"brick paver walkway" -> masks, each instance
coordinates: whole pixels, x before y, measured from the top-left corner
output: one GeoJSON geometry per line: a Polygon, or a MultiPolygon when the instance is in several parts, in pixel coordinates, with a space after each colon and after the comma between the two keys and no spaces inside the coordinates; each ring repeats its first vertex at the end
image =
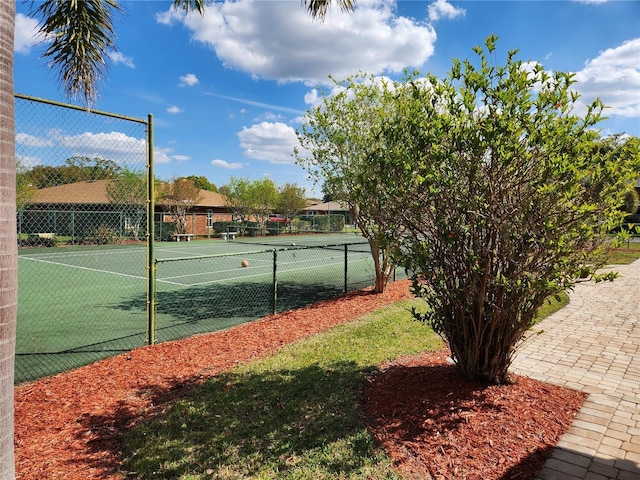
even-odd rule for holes
{"type": "Polygon", "coordinates": [[[570,295],[570,304],[536,326],[536,330],[543,330],[543,334],[531,336],[522,346],[512,366],[513,372],[548,382],[584,391],[590,394],[569,430],[561,439],[539,476],[539,480],[640,480],[640,259],[632,264],[613,268],[621,275],[613,282],[589,282],[578,284],[570,295]]]}

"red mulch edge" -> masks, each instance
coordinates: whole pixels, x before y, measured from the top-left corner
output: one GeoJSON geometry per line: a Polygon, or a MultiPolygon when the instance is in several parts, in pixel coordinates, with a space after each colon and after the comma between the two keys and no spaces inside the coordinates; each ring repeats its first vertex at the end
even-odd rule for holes
{"type": "Polygon", "coordinates": [[[180,392],[240,363],[270,354],[280,347],[352,320],[386,305],[411,297],[408,280],[392,283],[384,294],[374,294],[368,289],[348,294],[301,309],[270,316],[223,331],[145,347],[68,372],[15,387],[15,432],[16,470],[18,479],[53,479],[78,480],[118,478],[119,459],[124,431],[154,412],[160,402],[179,396],[180,392]]]}
{"type": "Polygon", "coordinates": [[[392,457],[396,466],[409,479],[450,479],[481,480],[534,479],[563,433],[567,430],[588,394],[533,380],[527,377],[513,376],[513,384],[496,386],[464,379],[455,365],[447,362],[448,350],[403,359],[382,367],[382,371],[371,378],[364,395],[364,408],[370,420],[370,428],[392,457]]]}
{"type": "MultiPolygon", "coordinates": [[[[384,294],[375,295],[367,289],[315,304],[309,307],[268,317],[223,331],[142,348],[68,372],[15,387],[15,440],[17,480],[53,479],[78,480],[123,478],[119,472],[123,434],[132,426],[157,412],[162,405],[203,381],[238,364],[273,353],[279,347],[360,317],[383,306],[411,297],[408,280],[392,283],[384,294]]],[[[445,354],[441,352],[410,359],[386,367],[372,381],[365,398],[365,407],[372,420],[371,428],[408,478],[425,478],[426,472],[444,473],[439,478],[492,479],[496,476],[468,476],[463,467],[482,473],[498,462],[504,472],[525,461],[520,454],[526,450],[531,456],[556,442],[559,436],[568,426],[580,404],[581,394],[521,378],[517,385],[485,388],[462,382],[452,373],[456,370],[443,364],[445,354]],[[514,423],[507,424],[495,419],[508,415],[514,423]],[[546,415],[552,417],[547,423],[537,419],[546,415]],[[461,429],[462,424],[475,425],[478,420],[477,427],[461,429]],[[464,463],[460,455],[474,459],[464,463]],[[457,476],[447,476],[457,468],[457,476]]],[[[533,479],[526,476],[505,478],[533,479]]]]}

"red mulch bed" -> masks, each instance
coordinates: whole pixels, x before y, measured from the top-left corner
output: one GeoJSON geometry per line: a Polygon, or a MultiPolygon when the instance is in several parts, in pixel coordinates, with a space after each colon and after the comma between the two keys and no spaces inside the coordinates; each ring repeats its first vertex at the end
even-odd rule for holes
{"type": "MultiPolygon", "coordinates": [[[[180,396],[187,389],[237,364],[270,354],[279,347],[355,319],[382,306],[410,297],[408,281],[392,283],[385,294],[375,295],[366,290],[350,294],[305,308],[268,317],[221,332],[143,348],[68,372],[17,387],[15,394],[15,438],[17,479],[118,479],[123,432],[157,410],[159,404],[180,396]]],[[[428,472],[436,478],[484,479],[533,479],[550,448],[569,425],[584,399],[583,394],[521,378],[513,386],[489,387],[461,381],[454,367],[446,364],[444,351],[408,359],[383,367],[382,372],[374,377],[365,392],[364,406],[372,422],[370,426],[407,478],[428,478],[428,472]]]]}
{"type": "Polygon", "coordinates": [[[447,362],[448,351],[441,351],[403,359],[385,366],[374,376],[365,392],[364,405],[374,433],[407,479],[423,479],[431,477],[435,479],[496,480],[530,480],[535,478],[561,436],[567,429],[586,398],[586,394],[536,381],[526,377],[514,376],[512,384],[496,386],[462,379],[457,367],[447,362]]]}

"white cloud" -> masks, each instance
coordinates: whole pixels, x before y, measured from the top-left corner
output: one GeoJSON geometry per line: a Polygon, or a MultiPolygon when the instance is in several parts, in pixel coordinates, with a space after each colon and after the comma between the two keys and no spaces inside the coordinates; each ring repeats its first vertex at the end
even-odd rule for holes
{"type": "Polygon", "coordinates": [[[130,137],[121,132],[98,133],[86,132],[78,135],[62,136],[58,138],[59,143],[70,151],[73,156],[86,156],[92,158],[96,157],[111,160],[120,163],[144,163],[146,159],[146,140],[138,138],[130,137]]]}
{"type": "Polygon", "coordinates": [[[576,83],[574,87],[581,95],[581,102],[588,104],[598,97],[608,108],[605,112],[605,116],[640,117],[640,37],[627,41],[616,47],[602,51],[597,57],[586,62],[584,68],[576,73],[575,77],[576,83]]]}
{"type": "Polygon", "coordinates": [[[173,114],[177,114],[182,112],[182,109],[177,106],[173,105],[167,108],[167,112],[173,114]]]}
{"type": "Polygon", "coordinates": [[[14,50],[15,52],[23,54],[28,54],[33,46],[40,42],[43,38],[38,29],[38,21],[23,14],[18,13],[15,18],[14,50]]]}
{"type": "Polygon", "coordinates": [[[305,94],[304,96],[304,100],[305,104],[307,104],[313,106],[317,103],[319,99],[319,95],[317,90],[315,88],[305,94]]]}
{"type": "Polygon", "coordinates": [[[441,19],[454,19],[458,17],[466,15],[466,10],[461,8],[457,8],[452,5],[446,0],[437,0],[433,3],[428,6],[429,21],[435,22],[441,19]]]}
{"type": "Polygon", "coordinates": [[[124,55],[120,52],[116,51],[111,51],[108,55],[110,59],[114,65],[122,64],[130,68],[135,68],[135,66],[132,58],[124,55]]]}
{"type": "Polygon", "coordinates": [[[75,135],[66,135],[59,129],[49,129],[44,137],[37,137],[29,134],[21,133],[16,133],[16,155],[22,158],[33,154],[32,150],[37,149],[36,154],[41,155],[40,148],[51,148],[54,153],[46,153],[49,157],[53,155],[62,155],[68,157],[78,156],[111,160],[123,165],[135,165],[144,164],[146,160],[146,140],[129,136],[124,133],[114,131],[107,133],[100,133],[86,132],[75,135]]]}
{"type": "Polygon", "coordinates": [[[213,50],[226,67],[249,73],[256,78],[274,79],[282,82],[303,81],[329,84],[328,75],[341,79],[354,74],[360,70],[374,73],[399,72],[408,67],[421,67],[433,53],[436,33],[430,24],[405,17],[398,17],[395,12],[395,0],[359,0],[353,13],[331,12],[331,22],[313,21],[302,7],[291,2],[276,2],[240,0],[233,2],[213,2],[208,5],[206,15],[187,15],[171,10],[157,16],[157,22],[169,25],[182,22],[191,32],[193,40],[204,43],[213,50]]]}
{"type": "Polygon", "coordinates": [[[215,159],[210,162],[212,166],[227,169],[239,169],[245,166],[244,165],[244,164],[236,162],[234,163],[230,163],[224,160],[219,159],[215,159]]]}
{"type": "Polygon", "coordinates": [[[192,73],[188,73],[184,75],[179,77],[180,82],[179,85],[181,87],[189,86],[190,87],[194,86],[198,84],[199,84],[199,80],[195,74],[192,73]]]}
{"type": "Polygon", "coordinates": [[[16,144],[18,145],[30,147],[48,147],[53,146],[53,142],[51,140],[45,139],[28,134],[24,133],[16,133],[16,144]]]}
{"type": "Polygon", "coordinates": [[[279,121],[284,120],[284,116],[274,113],[269,111],[264,113],[254,120],[255,121],[262,121],[275,122],[279,121]]]}
{"type": "Polygon", "coordinates": [[[191,157],[186,155],[173,154],[173,149],[169,147],[157,147],[157,145],[154,149],[154,164],[166,164],[174,162],[172,161],[183,162],[191,160],[191,157]]]}
{"type": "Polygon", "coordinates": [[[166,164],[171,163],[171,152],[174,151],[170,148],[154,147],[154,164],[166,164]]]}
{"type": "Polygon", "coordinates": [[[238,134],[240,141],[240,145],[244,152],[244,155],[251,159],[262,160],[278,164],[293,164],[295,161],[293,154],[294,147],[299,145],[294,129],[281,122],[272,123],[266,122],[262,122],[248,128],[244,127],[238,134]]]}

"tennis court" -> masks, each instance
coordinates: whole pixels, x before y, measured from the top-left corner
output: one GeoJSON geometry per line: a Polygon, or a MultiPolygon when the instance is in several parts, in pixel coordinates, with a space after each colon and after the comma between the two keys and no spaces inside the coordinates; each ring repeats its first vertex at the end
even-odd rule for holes
{"type": "MultiPolygon", "coordinates": [[[[156,337],[158,341],[172,340],[203,332],[219,330],[269,314],[297,308],[324,298],[371,285],[374,280],[373,262],[362,237],[352,234],[306,236],[245,239],[241,241],[203,240],[188,242],[156,243],[154,247],[156,274],[155,292],[157,317],[156,337]],[[246,259],[250,265],[242,268],[241,261],[246,259]]],[[[144,345],[147,338],[147,250],[145,245],[114,245],[110,246],[79,246],[21,249],[19,256],[19,299],[16,359],[16,379],[19,383],[71,368],[144,345]]]]}

